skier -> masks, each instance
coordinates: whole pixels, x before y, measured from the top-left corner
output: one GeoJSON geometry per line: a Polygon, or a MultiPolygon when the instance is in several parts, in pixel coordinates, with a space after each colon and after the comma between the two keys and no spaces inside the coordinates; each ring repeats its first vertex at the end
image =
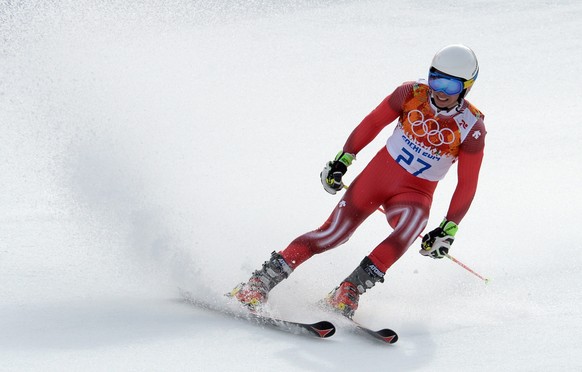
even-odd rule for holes
{"type": "Polygon", "coordinates": [[[439,180],[443,178],[453,163],[458,162],[458,181],[446,215],[438,227],[423,236],[420,251],[422,255],[439,259],[447,254],[458,229],[458,225],[468,211],[476,190],[484,147],[485,130],[482,113],[465,99],[477,77],[479,68],[475,53],[465,45],[448,45],[437,52],[432,61],[427,80],[403,83],[389,95],[355,128],[334,160],[327,163],[320,176],[324,189],[333,195],[344,188],[342,178],[360,150],[370,143],[385,126],[398,119],[397,125],[385,145],[354,180],[325,223],[319,228],[296,238],[282,251],[273,253],[260,269],[254,272],[248,282],[239,284],[229,295],[252,309],[256,309],[267,300],[268,293],[300,265],[311,257],[345,243],[361,223],[372,213],[381,207],[393,231],[325,298],[325,304],[351,319],[358,307],[359,296],[383,280],[387,271],[413,243],[426,227],[433,194],[439,180]]]}

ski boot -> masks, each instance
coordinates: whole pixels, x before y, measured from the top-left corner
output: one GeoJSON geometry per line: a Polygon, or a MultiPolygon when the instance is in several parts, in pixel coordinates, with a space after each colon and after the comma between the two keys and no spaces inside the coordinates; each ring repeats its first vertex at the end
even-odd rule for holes
{"type": "Polygon", "coordinates": [[[248,282],[237,285],[227,296],[234,298],[242,304],[246,306],[253,311],[258,310],[260,306],[266,302],[270,290],[289,276],[293,270],[279,253],[272,252],[270,260],[264,262],[262,268],[254,272],[248,282]]]}
{"type": "Polygon", "coordinates": [[[329,293],[324,301],[325,306],[351,319],[358,307],[359,296],[371,288],[378,282],[384,282],[384,273],[377,268],[368,257],[365,257],[358,267],[337,287],[329,293]]]}

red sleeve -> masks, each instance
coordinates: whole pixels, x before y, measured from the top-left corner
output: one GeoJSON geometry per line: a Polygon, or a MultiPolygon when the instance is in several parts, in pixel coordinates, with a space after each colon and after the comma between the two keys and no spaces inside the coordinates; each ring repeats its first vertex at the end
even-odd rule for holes
{"type": "Polygon", "coordinates": [[[360,124],[356,127],[347,140],[343,148],[344,152],[356,155],[360,151],[374,139],[378,135],[380,131],[393,121],[400,116],[404,100],[412,93],[413,83],[405,83],[400,86],[391,94],[384,99],[372,112],[366,116],[360,124]]]}
{"type": "Polygon", "coordinates": [[[469,209],[477,189],[478,179],[484,151],[485,139],[486,131],[482,120],[479,120],[475,125],[468,135],[466,140],[461,145],[458,157],[458,179],[456,188],[452,198],[446,218],[459,224],[469,209]]]}

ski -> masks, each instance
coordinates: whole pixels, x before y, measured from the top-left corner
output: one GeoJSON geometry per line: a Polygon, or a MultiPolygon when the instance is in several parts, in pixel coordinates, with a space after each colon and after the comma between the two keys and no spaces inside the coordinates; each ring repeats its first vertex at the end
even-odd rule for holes
{"type": "Polygon", "coordinates": [[[343,319],[351,325],[355,332],[366,336],[370,336],[385,343],[389,344],[393,344],[397,342],[399,338],[397,333],[393,330],[388,328],[381,329],[377,331],[363,325],[353,319],[346,316],[332,308],[329,307],[324,301],[320,301],[317,306],[317,308],[338,316],[343,319]]]}
{"type": "Polygon", "coordinates": [[[361,325],[355,321],[351,320],[357,331],[363,334],[368,335],[385,343],[392,344],[396,343],[398,340],[398,336],[396,332],[390,329],[386,328],[376,331],[369,328],[361,325]]]}
{"type": "Polygon", "coordinates": [[[307,334],[319,337],[320,338],[327,338],[332,336],[335,332],[335,327],[330,321],[322,321],[310,324],[306,323],[283,320],[274,318],[268,316],[251,313],[249,319],[254,321],[259,324],[266,325],[295,334],[307,334]]]}
{"type": "Polygon", "coordinates": [[[310,323],[297,322],[279,319],[263,314],[248,311],[242,312],[225,307],[199,300],[193,297],[188,292],[180,291],[185,302],[196,307],[217,312],[235,318],[251,322],[251,323],[275,329],[294,334],[299,334],[313,336],[320,338],[327,338],[333,336],[336,330],[335,326],[330,321],[322,321],[310,324],[310,323]]]}

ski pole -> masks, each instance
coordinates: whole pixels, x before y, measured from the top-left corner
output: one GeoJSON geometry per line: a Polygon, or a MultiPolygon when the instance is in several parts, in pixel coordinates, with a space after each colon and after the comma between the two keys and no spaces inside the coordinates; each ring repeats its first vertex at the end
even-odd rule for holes
{"type": "MultiPolygon", "coordinates": [[[[454,257],[447,253],[446,252],[445,257],[446,257],[463,268],[468,271],[482,280],[487,284],[490,282],[490,279],[484,277],[473,270],[463,263],[458,260],[454,257]]],[[[422,239],[423,235],[421,233],[418,237],[422,239]]]]}
{"type": "MultiPolygon", "coordinates": [[[[452,261],[471,273],[476,276],[482,280],[487,284],[490,282],[490,279],[484,277],[473,270],[466,265],[447,253],[445,256],[452,261]]],[[[383,209],[381,205],[377,210],[383,213],[384,214],[386,213],[384,209],[383,209]]],[[[348,185],[344,184],[343,188],[348,190],[348,185]]],[[[422,239],[422,233],[418,236],[422,239]]]]}
{"type": "Polygon", "coordinates": [[[487,284],[490,282],[490,279],[484,277],[479,274],[458,260],[449,254],[447,253],[445,256],[468,271],[482,280],[487,284]]]}

